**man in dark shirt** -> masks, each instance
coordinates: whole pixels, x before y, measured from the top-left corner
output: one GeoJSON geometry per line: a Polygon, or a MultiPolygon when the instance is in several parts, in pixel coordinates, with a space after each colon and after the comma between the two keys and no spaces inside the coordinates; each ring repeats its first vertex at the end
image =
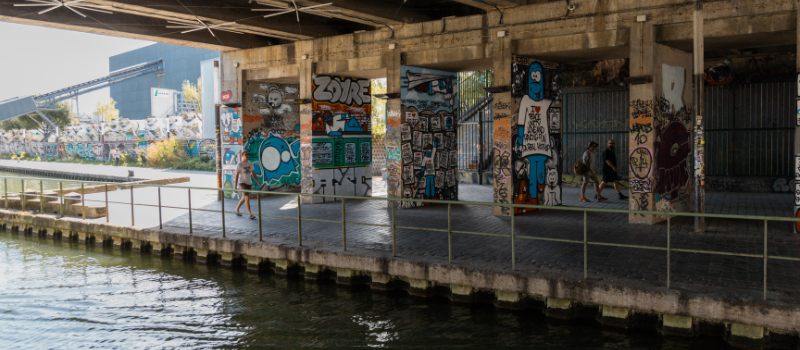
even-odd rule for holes
{"type": "Polygon", "coordinates": [[[599,187],[599,193],[601,193],[604,188],[609,182],[613,182],[620,200],[629,198],[622,194],[619,182],[618,171],[616,157],[614,150],[615,150],[615,140],[609,140],[607,149],[603,152],[603,161],[602,166],[603,180],[599,187]]]}

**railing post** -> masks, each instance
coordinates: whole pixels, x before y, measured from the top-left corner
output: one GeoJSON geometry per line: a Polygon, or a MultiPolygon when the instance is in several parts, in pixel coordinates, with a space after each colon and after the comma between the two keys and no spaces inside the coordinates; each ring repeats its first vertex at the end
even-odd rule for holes
{"type": "Polygon", "coordinates": [[[81,201],[82,215],[82,219],[85,220],[86,218],[85,199],[85,194],[84,183],[81,183],[81,201]]]}
{"type": "Polygon", "coordinates": [[[7,178],[4,178],[4,193],[5,205],[5,209],[8,209],[8,197],[7,178]]]}
{"type": "Polygon", "coordinates": [[[225,211],[224,202],[225,198],[224,196],[224,192],[221,188],[220,192],[221,192],[221,206],[222,226],[222,237],[224,238],[226,237],[225,220],[225,211]]]}
{"type": "Polygon", "coordinates": [[[135,226],[135,222],[134,205],[134,195],[133,186],[130,187],[131,208],[131,227],[135,226]]]}
{"type": "Polygon", "coordinates": [[[297,197],[297,216],[298,234],[298,238],[299,246],[302,246],[302,235],[301,214],[301,197],[299,194],[297,197]]]}
{"type": "Polygon", "coordinates": [[[258,218],[259,237],[259,241],[263,241],[262,228],[262,217],[260,192],[258,192],[257,195],[258,218]]]}
{"type": "Polygon", "coordinates": [[[346,233],[346,220],[345,199],[343,198],[341,199],[342,215],[342,226],[343,246],[343,250],[345,251],[347,250],[346,233]]]}
{"type": "Polygon", "coordinates": [[[588,250],[587,235],[588,237],[587,228],[587,221],[588,213],[585,209],[584,212],[584,226],[583,245],[583,249],[584,271],[584,279],[588,279],[588,250]]]}
{"type": "Polygon", "coordinates": [[[515,254],[515,209],[517,208],[511,208],[511,224],[512,250],[511,254],[512,262],[512,271],[515,271],[515,265],[516,261],[515,254]]]}
{"type": "Polygon", "coordinates": [[[20,194],[21,202],[21,211],[25,211],[25,194],[24,179],[21,179],[21,190],[20,194]]]}
{"type": "Polygon", "coordinates": [[[40,180],[40,191],[39,195],[40,203],[40,214],[44,214],[44,201],[43,184],[43,180],[40,180]]]}
{"type": "Polygon", "coordinates": [[[393,257],[396,257],[396,233],[395,212],[395,203],[391,200],[390,199],[391,211],[392,215],[391,219],[392,247],[393,257]]]}
{"type": "Polygon", "coordinates": [[[451,205],[452,204],[448,203],[447,216],[447,220],[448,228],[447,232],[448,236],[448,257],[449,263],[452,263],[452,235],[451,214],[451,205]]]}
{"type": "Polygon", "coordinates": [[[107,223],[111,222],[110,221],[110,215],[108,197],[108,186],[109,185],[105,184],[105,205],[106,211],[107,223]]]}
{"type": "Polygon", "coordinates": [[[158,187],[158,204],[159,224],[159,228],[162,229],[163,229],[162,218],[162,213],[161,194],[161,187],[158,187]]]}
{"type": "Polygon", "coordinates": [[[764,261],[763,262],[764,266],[763,285],[763,299],[766,300],[767,298],[767,276],[768,254],[768,220],[764,219],[764,250],[763,257],[764,261]]]}
{"type": "Polygon", "coordinates": [[[671,216],[667,215],[667,266],[666,284],[667,288],[670,288],[670,282],[671,280],[670,276],[671,266],[671,216]]]}
{"type": "Polygon", "coordinates": [[[192,210],[191,207],[191,191],[190,187],[187,191],[188,195],[188,201],[189,221],[189,229],[191,235],[193,232],[192,210]]]}
{"type": "MultiPolygon", "coordinates": [[[[59,181],[59,211],[60,217],[64,218],[63,217],[63,210],[64,206],[63,195],[63,181],[59,181]]],[[[7,198],[6,200],[6,208],[7,206],[7,198]]]]}

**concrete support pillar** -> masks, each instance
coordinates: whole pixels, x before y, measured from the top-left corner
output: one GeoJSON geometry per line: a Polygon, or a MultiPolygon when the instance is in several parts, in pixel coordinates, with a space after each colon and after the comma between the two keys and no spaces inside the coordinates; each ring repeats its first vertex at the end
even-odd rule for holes
{"type": "Polygon", "coordinates": [[[765,334],[764,327],[754,326],[735,323],[731,323],[729,326],[729,331],[727,339],[728,342],[738,348],[757,349],[764,348],[765,342],[765,334]]]}
{"type": "MultiPolygon", "coordinates": [[[[698,0],[695,4],[695,8],[693,21],[694,27],[693,63],[694,111],[693,115],[694,125],[693,141],[694,153],[694,174],[693,211],[697,213],[705,213],[705,195],[704,152],[705,144],[704,129],[705,121],[703,120],[704,108],[704,50],[703,17],[703,0],[698,0]]],[[[705,219],[700,217],[695,217],[695,232],[705,232],[705,219]]]]}
{"type": "Polygon", "coordinates": [[[376,273],[371,273],[371,289],[374,291],[386,291],[394,289],[396,284],[396,278],[390,275],[386,274],[376,273]]]}
{"type": "Polygon", "coordinates": [[[401,70],[403,53],[398,50],[390,50],[382,56],[383,64],[386,68],[387,84],[387,96],[389,96],[386,105],[386,134],[387,168],[387,196],[390,198],[403,198],[403,187],[401,161],[401,102],[400,98],[401,88],[401,70]]]}
{"type": "Polygon", "coordinates": [[[294,273],[296,269],[296,264],[287,260],[279,259],[275,261],[275,273],[278,275],[288,275],[294,273]]]}
{"type": "Polygon", "coordinates": [[[319,265],[309,264],[302,264],[304,272],[304,278],[308,280],[318,280],[324,278],[324,276],[326,269],[325,267],[319,265]]]}
{"type": "Polygon", "coordinates": [[[545,314],[549,317],[557,318],[562,319],[573,319],[575,316],[575,303],[571,300],[551,298],[547,298],[546,303],[545,310],[545,314]]]}
{"type": "MultiPolygon", "coordinates": [[[[629,165],[631,190],[630,208],[635,210],[676,211],[685,212],[691,210],[692,178],[692,107],[694,101],[689,83],[693,75],[692,54],[655,43],[653,24],[649,22],[640,22],[633,25],[631,32],[631,57],[630,113],[631,139],[629,143],[629,165]]],[[[630,223],[652,224],[666,219],[664,215],[629,214],[630,223]]]]}
{"type": "Polygon", "coordinates": [[[601,314],[599,320],[601,324],[607,325],[615,327],[626,328],[628,327],[629,319],[632,313],[629,309],[625,308],[603,305],[601,308],[601,314]]]}
{"type": "Polygon", "coordinates": [[[348,269],[344,269],[340,268],[336,270],[336,283],[338,284],[351,285],[358,284],[361,274],[359,271],[348,269]]]}
{"type": "MultiPolygon", "coordinates": [[[[514,110],[512,111],[511,83],[513,44],[510,37],[496,38],[492,44],[492,54],[494,78],[493,109],[493,153],[493,159],[505,159],[509,161],[495,161],[493,166],[494,196],[492,200],[496,203],[512,203],[513,189],[513,179],[512,175],[513,167],[511,163],[512,144],[511,140],[514,110]]],[[[494,215],[511,215],[511,207],[494,207],[494,215]]],[[[496,32],[492,31],[490,35],[496,36],[496,32]]]]}
{"type": "Polygon", "coordinates": [[[689,336],[693,336],[695,325],[692,317],[667,314],[663,314],[662,319],[662,325],[661,329],[662,333],[669,335],[689,336]]]}
{"type": "Polygon", "coordinates": [[[209,255],[209,254],[208,250],[200,249],[196,249],[195,252],[196,252],[196,256],[195,257],[197,262],[205,263],[207,262],[207,258],[209,255]]]}
{"type": "Polygon", "coordinates": [[[499,291],[495,292],[496,299],[494,305],[499,308],[517,310],[525,308],[524,301],[524,295],[520,293],[509,292],[499,291]]]}
{"type": "Polygon", "coordinates": [[[416,296],[427,297],[432,294],[433,284],[431,281],[425,280],[409,279],[409,289],[408,291],[410,295],[416,296]]]}
{"type": "Polygon", "coordinates": [[[262,265],[267,262],[267,259],[253,256],[246,255],[242,257],[246,260],[246,267],[248,271],[254,272],[258,272],[262,270],[262,265]]]}
{"type": "MultiPolygon", "coordinates": [[[[301,193],[305,193],[310,194],[314,192],[313,174],[314,170],[312,162],[313,157],[312,152],[312,122],[313,113],[312,98],[314,65],[313,60],[310,58],[313,53],[313,42],[309,41],[299,41],[295,43],[296,57],[300,57],[297,61],[299,75],[300,123],[300,148],[301,170],[301,193]]],[[[311,197],[302,197],[302,203],[313,203],[314,199],[311,197]]]]}

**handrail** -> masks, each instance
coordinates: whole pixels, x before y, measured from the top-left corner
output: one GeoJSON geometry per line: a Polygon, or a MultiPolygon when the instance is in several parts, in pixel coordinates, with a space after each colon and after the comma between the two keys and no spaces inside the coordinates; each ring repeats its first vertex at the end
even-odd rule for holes
{"type": "MultiPolygon", "coordinates": [[[[131,225],[134,226],[135,206],[158,207],[159,213],[159,229],[163,229],[161,221],[161,208],[182,209],[189,209],[189,233],[193,234],[192,211],[209,212],[222,214],[222,238],[226,237],[225,214],[235,213],[225,210],[224,199],[219,210],[191,207],[191,190],[201,190],[214,191],[221,194],[227,191],[256,194],[259,199],[264,195],[293,196],[297,201],[297,217],[262,214],[260,199],[258,204],[259,234],[259,241],[263,240],[261,219],[265,217],[270,218],[297,220],[298,245],[302,247],[302,221],[319,222],[341,224],[343,251],[347,246],[346,224],[390,228],[392,236],[392,256],[397,256],[396,228],[448,233],[448,260],[452,264],[452,234],[476,235],[507,238],[511,238],[512,270],[515,270],[516,257],[514,244],[516,239],[539,240],[583,245],[584,253],[584,278],[588,278],[588,246],[603,246],[660,251],[666,251],[667,271],[666,287],[670,288],[670,256],[673,252],[718,255],[764,259],[763,298],[767,299],[767,267],[769,259],[800,262],[800,257],[768,255],[768,221],[800,223],[800,218],[790,217],[677,212],[618,209],[588,208],[518,204],[425,199],[415,199],[329,195],[305,193],[265,191],[210,187],[124,183],[70,180],[81,185],[81,216],[86,220],[85,184],[115,185],[118,190],[130,189],[131,202],[109,201],[106,188],[105,206],[106,210],[106,222],[109,223],[109,204],[131,205],[131,225]],[[525,235],[515,234],[515,210],[510,210],[511,226],[511,234],[452,230],[451,205],[472,205],[490,207],[519,208],[579,212],[583,212],[584,230],[583,240],[525,235]],[[711,250],[676,248],[671,248],[671,221],[673,217],[696,217],[726,219],[757,220],[764,222],[764,249],[762,254],[715,251],[711,250]],[[667,226],[666,247],[589,241],[587,237],[587,216],[589,212],[598,213],[662,215],[666,217],[667,226]],[[447,204],[447,229],[432,228],[397,225],[395,214],[396,202],[422,202],[440,204],[447,204]],[[388,225],[363,222],[346,221],[346,200],[377,200],[391,203],[391,221],[388,225]],[[341,220],[305,218],[301,215],[302,197],[317,197],[341,199],[341,220]],[[186,189],[189,200],[187,208],[161,205],[161,188],[178,189],[186,189]],[[158,204],[136,204],[133,199],[133,188],[158,188],[158,204]]],[[[3,180],[3,197],[6,209],[9,209],[9,196],[19,196],[22,212],[29,197],[40,197],[39,210],[44,213],[44,198],[59,199],[59,216],[63,217],[64,197],[63,181],[45,178],[9,176],[0,176],[3,180]],[[8,180],[20,180],[22,190],[17,194],[8,193],[8,180]],[[60,181],[59,190],[43,190],[43,183],[45,181],[60,181]],[[25,189],[25,180],[32,181],[39,181],[39,191],[30,191],[25,189]]],[[[87,200],[91,202],[100,202],[100,200],[87,200]]]]}

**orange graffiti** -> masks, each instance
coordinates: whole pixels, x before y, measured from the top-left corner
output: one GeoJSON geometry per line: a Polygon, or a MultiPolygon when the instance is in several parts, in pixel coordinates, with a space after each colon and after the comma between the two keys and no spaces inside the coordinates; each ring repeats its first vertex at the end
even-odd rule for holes
{"type": "Polygon", "coordinates": [[[631,125],[640,124],[644,125],[653,123],[652,122],[652,117],[645,117],[644,114],[640,114],[635,118],[631,118],[631,125]]]}
{"type": "Polygon", "coordinates": [[[243,120],[244,123],[261,123],[263,120],[260,116],[244,115],[243,120]]]}

